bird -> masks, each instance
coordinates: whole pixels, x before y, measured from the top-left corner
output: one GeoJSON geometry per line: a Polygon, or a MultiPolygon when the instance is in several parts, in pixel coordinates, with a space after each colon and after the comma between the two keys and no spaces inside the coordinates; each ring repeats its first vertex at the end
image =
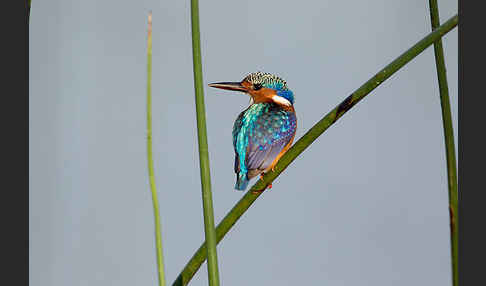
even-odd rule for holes
{"type": "MultiPolygon", "coordinates": [[[[241,82],[219,82],[207,84],[211,87],[221,89],[241,92],[250,96],[250,105],[239,114],[234,123],[232,133],[233,145],[235,153],[234,171],[236,175],[235,189],[241,191],[246,189],[250,180],[259,175],[261,179],[264,173],[274,169],[277,162],[288,150],[291,146],[295,136],[297,127],[297,119],[294,107],[294,93],[289,89],[285,80],[273,74],[259,71],[248,74],[241,82]]],[[[272,188],[270,183],[263,191],[267,188],[272,188]]]]}

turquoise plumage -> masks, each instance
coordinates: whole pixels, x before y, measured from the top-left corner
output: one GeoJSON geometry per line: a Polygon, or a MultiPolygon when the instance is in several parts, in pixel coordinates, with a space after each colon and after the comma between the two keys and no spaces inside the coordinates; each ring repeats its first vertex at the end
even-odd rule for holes
{"type": "Polygon", "coordinates": [[[250,179],[268,169],[277,156],[290,141],[294,135],[296,130],[296,120],[295,113],[284,110],[274,103],[258,103],[253,104],[240,114],[235,122],[233,129],[233,144],[235,152],[235,172],[237,175],[237,181],[234,187],[238,190],[245,190],[250,179]]]}
{"type": "Polygon", "coordinates": [[[250,106],[239,114],[234,124],[232,134],[235,153],[235,161],[234,170],[236,174],[235,190],[245,190],[250,179],[271,169],[290,146],[296,133],[297,121],[293,105],[294,101],[293,93],[288,88],[285,82],[279,77],[266,73],[257,72],[249,75],[240,82],[229,82],[210,84],[210,86],[225,89],[241,91],[249,94],[252,98],[250,106]]]}

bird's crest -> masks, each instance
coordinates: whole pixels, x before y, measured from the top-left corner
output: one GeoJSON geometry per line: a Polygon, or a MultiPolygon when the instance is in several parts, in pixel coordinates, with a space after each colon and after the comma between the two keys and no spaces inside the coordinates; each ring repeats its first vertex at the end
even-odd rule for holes
{"type": "Polygon", "coordinates": [[[247,81],[253,84],[253,85],[257,84],[261,84],[263,87],[270,88],[277,90],[283,90],[281,91],[288,90],[288,89],[286,81],[279,77],[275,75],[258,71],[258,72],[251,73],[247,76],[245,77],[244,81],[247,81]]]}

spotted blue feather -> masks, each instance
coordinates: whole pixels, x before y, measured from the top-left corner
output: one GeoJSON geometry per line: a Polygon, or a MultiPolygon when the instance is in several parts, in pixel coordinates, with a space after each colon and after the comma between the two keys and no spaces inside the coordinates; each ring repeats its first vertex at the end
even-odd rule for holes
{"type": "Polygon", "coordinates": [[[237,181],[234,187],[238,190],[245,190],[250,179],[267,169],[286,145],[292,140],[296,130],[296,118],[295,113],[286,110],[274,103],[258,103],[250,106],[237,117],[233,129],[233,144],[235,152],[235,172],[237,176],[237,181]]]}

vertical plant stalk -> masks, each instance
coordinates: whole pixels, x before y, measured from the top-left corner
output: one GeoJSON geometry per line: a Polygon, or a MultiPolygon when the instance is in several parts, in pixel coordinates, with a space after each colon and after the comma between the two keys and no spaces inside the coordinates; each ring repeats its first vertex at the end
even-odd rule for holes
{"type": "MultiPolygon", "coordinates": [[[[440,93],[440,97],[444,134],[446,159],[447,163],[448,189],[449,203],[450,225],[451,254],[452,280],[454,286],[458,286],[458,198],[458,193],[456,163],[455,149],[453,128],[449,95],[446,71],[443,52],[442,41],[440,39],[434,43],[434,48],[437,72],[440,93]]],[[[440,21],[437,0],[429,0],[430,11],[432,31],[436,30],[440,25],[440,21]]]]}
{"type": "Polygon", "coordinates": [[[208,275],[209,285],[214,286],[219,286],[219,276],[216,245],[217,243],[214,220],[214,216],[212,199],[208,149],[204,99],[201,54],[200,42],[199,13],[198,0],[191,0],[191,14],[192,36],[193,67],[194,77],[195,99],[196,108],[199,154],[202,195],[204,217],[205,237],[207,243],[208,271],[208,275]]]}
{"type": "Polygon", "coordinates": [[[27,21],[29,24],[30,20],[30,16],[31,4],[31,0],[28,0],[26,4],[27,16],[27,21]]]}
{"type": "MultiPolygon", "coordinates": [[[[447,21],[441,26],[429,34],[381,70],[338,105],[325,116],[303,135],[281,158],[275,167],[275,171],[268,172],[252,186],[228,213],[219,224],[216,230],[217,236],[217,242],[219,243],[237,221],[249,208],[260,195],[263,192],[253,192],[263,190],[277,177],[311,144],[325,131],[349,110],[387,79],[440,38],[455,27],[457,26],[458,18],[457,14],[447,21]]],[[[187,285],[202,264],[206,258],[206,241],[199,248],[186,265],[177,278],[173,283],[174,286],[187,285]]]]}
{"type": "Polygon", "coordinates": [[[152,110],[151,89],[152,67],[152,13],[149,11],[148,22],[147,58],[147,152],[148,166],[149,180],[152,197],[154,213],[156,247],[157,265],[159,285],[164,286],[166,285],[165,277],[163,253],[161,233],[161,227],[158,201],[154,173],[152,150],[152,110]]]}

